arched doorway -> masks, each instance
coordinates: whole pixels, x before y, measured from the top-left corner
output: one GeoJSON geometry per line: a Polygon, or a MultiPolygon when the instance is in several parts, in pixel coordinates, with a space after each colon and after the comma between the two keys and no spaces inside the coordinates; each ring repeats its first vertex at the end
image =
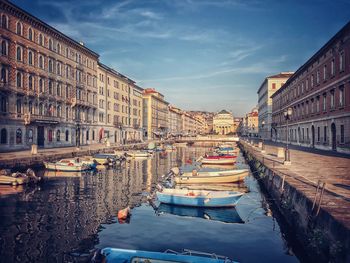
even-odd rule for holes
{"type": "Polygon", "coordinates": [[[333,122],[331,126],[331,130],[332,146],[332,150],[336,151],[336,144],[337,146],[336,139],[336,127],[334,123],[333,122]]]}
{"type": "Polygon", "coordinates": [[[313,125],[312,125],[311,129],[312,137],[311,135],[312,139],[312,144],[311,144],[313,148],[315,145],[315,130],[313,125]]]}

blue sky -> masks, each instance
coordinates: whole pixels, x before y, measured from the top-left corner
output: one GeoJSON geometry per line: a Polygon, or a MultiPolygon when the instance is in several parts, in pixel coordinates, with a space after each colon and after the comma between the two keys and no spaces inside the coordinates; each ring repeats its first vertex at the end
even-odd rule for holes
{"type": "Polygon", "coordinates": [[[217,111],[224,109],[232,111],[235,116],[242,116],[257,104],[257,91],[265,77],[283,71],[294,71],[299,67],[350,20],[350,1],[334,0],[305,1],[301,0],[288,1],[256,0],[127,0],[123,1],[101,0],[62,0],[58,1],[32,0],[14,0],[12,2],[76,40],[84,42],[86,46],[100,54],[100,59],[103,63],[132,78],[143,88],[151,87],[155,88],[165,95],[167,102],[186,110],[198,110],[217,111]]]}

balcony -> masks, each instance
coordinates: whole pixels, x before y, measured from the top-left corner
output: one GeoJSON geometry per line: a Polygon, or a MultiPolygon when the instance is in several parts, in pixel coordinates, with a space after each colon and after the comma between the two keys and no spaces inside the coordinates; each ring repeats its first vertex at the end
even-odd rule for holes
{"type": "Polygon", "coordinates": [[[34,114],[27,113],[25,114],[17,114],[17,118],[20,118],[24,120],[25,124],[26,125],[34,123],[47,124],[57,124],[61,121],[61,117],[51,116],[36,115],[34,114]]]}

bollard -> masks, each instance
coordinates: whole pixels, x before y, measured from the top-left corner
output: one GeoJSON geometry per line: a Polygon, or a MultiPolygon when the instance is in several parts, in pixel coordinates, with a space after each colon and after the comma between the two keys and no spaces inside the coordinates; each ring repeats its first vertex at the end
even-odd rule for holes
{"type": "Polygon", "coordinates": [[[32,155],[36,155],[38,152],[38,146],[35,144],[34,143],[31,147],[31,153],[32,155]]]}
{"type": "Polygon", "coordinates": [[[285,158],[285,151],[283,147],[277,147],[277,157],[280,158],[285,158]]]}

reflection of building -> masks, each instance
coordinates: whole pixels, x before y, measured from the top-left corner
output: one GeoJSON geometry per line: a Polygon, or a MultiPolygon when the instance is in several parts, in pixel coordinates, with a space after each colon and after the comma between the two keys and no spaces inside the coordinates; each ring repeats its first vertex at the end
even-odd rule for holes
{"type": "Polygon", "coordinates": [[[213,117],[213,128],[215,133],[223,135],[229,134],[234,132],[234,121],[233,117],[231,113],[225,110],[222,110],[213,117]]]}
{"type": "Polygon", "coordinates": [[[350,23],[348,23],[303,65],[297,70],[279,90],[272,95],[272,103],[273,139],[284,142],[288,141],[295,144],[322,149],[333,150],[344,152],[350,152],[350,63],[349,55],[350,45],[350,23]],[[284,112],[289,108],[293,111],[289,121],[289,125],[287,130],[287,121],[284,116],[284,112]]]}
{"type": "Polygon", "coordinates": [[[253,137],[257,137],[258,135],[259,130],[258,123],[258,110],[257,108],[253,108],[251,112],[246,114],[246,115],[243,120],[243,128],[242,135],[253,137]]]}
{"type": "Polygon", "coordinates": [[[169,103],[163,99],[165,97],[154,89],[145,89],[143,93],[143,127],[145,131],[145,137],[149,139],[153,139],[165,136],[168,130],[168,107],[169,103]]]}
{"type": "Polygon", "coordinates": [[[182,123],[183,135],[186,136],[194,135],[196,132],[196,122],[192,115],[184,111],[182,115],[182,123]]]}
{"type": "Polygon", "coordinates": [[[293,72],[281,72],[281,73],[271,76],[265,78],[258,91],[258,107],[259,117],[258,115],[259,123],[258,122],[259,130],[259,137],[266,139],[271,139],[272,130],[271,126],[272,120],[272,101],[271,97],[279,88],[283,86],[290,76],[292,76],[293,72]]]}
{"type": "Polygon", "coordinates": [[[168,120],[169,130],[168,128],[169,135],[174,136],[180,136],[182,133],[182,111],[179,109],[173,106],[170,106],[169,104],[169,115],[168,120]]]}
{"type": "Polygon", "coordinates": [[[32,144],[37,144],[41,147],[48,147],[69,146],[86,142],[86,133],[89,124],[95,120],[97,88],[96,83],[96,70],[98,55],[94,52],[33,16],[7,1],[1,1],[0,6],[1,12],[1,35],[0,40],[1,44],[0,65],[1,74],[0,83],[0,110],[1,114],[0,125],[1,138],[0,145],[0,150],[28,149],[32,144]]]}

